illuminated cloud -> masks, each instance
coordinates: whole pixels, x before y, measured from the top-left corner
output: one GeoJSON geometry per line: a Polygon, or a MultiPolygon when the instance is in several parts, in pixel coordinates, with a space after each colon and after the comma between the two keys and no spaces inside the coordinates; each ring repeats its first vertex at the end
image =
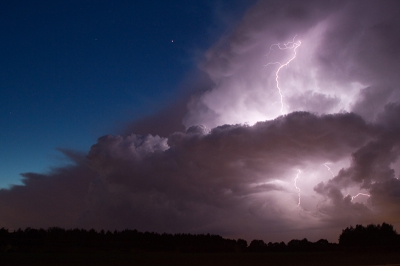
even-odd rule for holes
{"type": "Polygon", "coordinates": [[[280,241],[306,237],[310,239],[328,238],[335,242],[342,228],[357,223],[382,222],[397,223],[400,209],[399,153],[400,135],[399,74],[400,65],[399,8],[397,1],[378,2],[374,1],[260,1],[249,9],[236,30],[208,50],[199,66],[208,79],[202,79],[203,88],[190,96],[185,113],[181,102],[164,113],[129,126],[135,131],[115,136],[102,136],[84,158],[67,152],[76,165],[58,168],[46,175],[24,174],[25,185],[0,191],[0,226],[10,227],[39,226],[55,226],[118,229],[132,228],[162,232],[215,233],[230,237],[264,238],[268,241],[280,241]],[[286,62],[294,53],[290,50],[270,50],[272,44],[290,42],[295,35],[301,42],[296,58],[279,72],[284,104],[282,116],[276,81],[277,65],[269,62],[286,62]],[[178,130],[181,119],[186,130],[178,130]],[[298,206],[298,187],[302,203],[298,206]],[[355,198],[358,193],[371,195],[355,198]]]}
{"type": "Polygon", "coordinates": [[[205,62],[200,65],[214,82],[214,86],[208,89],[207,93],[192,98],[188,106],[189,110],[184,119],[186,127],[196,124],[202,124],[210,128],[223,124],[250,123],[274,118],[280,115],[280,96],[275,83],[275,73],[279,65],[267,64],[273,62],[285,62],[293,55],[291,50],[270,50],[272,44],[289,42],[295,37],[303,43],[298,47],[296,59],[280,71],[280,84],[285,105],[284,113],[301,110],[322,113],[358,110],[364,115],[374,116],[388,101],[396,101],[399,97],[398,92],[394,92],[399,81],[397,71],[400,67],[399,62],[400,53],[398,47],[400,39],[396,33],[399,27],[398,10],[394,1],[387,1],[385,5],[377,5],[372,1],[323,1],[261,1],[249,10],[234,33],[207,51],[205,62]],[[380,102],[373,109],[368,105],[369,111],[363,110],[362,97],[367,101],[369,97],[380,97],[380,102]],[[364,12],[359,12],[361,4],[364,12]]]}

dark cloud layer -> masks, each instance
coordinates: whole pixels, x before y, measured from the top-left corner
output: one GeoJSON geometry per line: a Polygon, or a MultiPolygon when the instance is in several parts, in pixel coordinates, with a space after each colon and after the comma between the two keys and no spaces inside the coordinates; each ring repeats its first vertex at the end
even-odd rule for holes
{"type": "MultiPolygon", "coordinates": [[[[314,226],[320,211],[329,216],[340,207],[352,212],[355,207],[369,212],[369,208],[359,203],[343,205],[346,199],[340,192],[340,188],[366,180],[367,176],[357,177],[353,166],[340,172],[335,178],[316,186],[315,191],[330,199],[314,210],[301,210],[297,205],[296,193],[293,186],[294,170],[312,164],[322,164],[327,161],[334,163],[353,152],[353,163],[364,163],[361,158],[364,149],[370,149],[371,143],[379,142],[383,130],[381,125],[369,125],[357,114],[347,113],[319,116],[306,112],[296,112],[270,121],[260,122],[253,126],[237,125],[227,125],[214,128],[208,133],[201,127],[190,128],[186,133],[178,132],[171,135],[168,139],[150,135],[108,136],[101,137],[91,149],[85,160],[78,160],[76,166],[57,169],[48,175],[25,174],[25,185],[2,191],[1,197],[2,201],[1,208],[12,208],[14,212],[4,210],[3,224],[8,227],[29,225],[31,220],[38,226],[60,225],[69,227],[78,226],[117,229],[131,228],[175,232],[215,232],[238,236],[255,237],[257,233],[266,233],[270,230],[269,223],[274,228],[296,227],[302,215],[308,217],[314,226]],[[284,202],[288,197],[292,199],[284,202]]],[[[381,165],[375,165],[368,160],[369,172],[379,170],[381,165]]],[[[381,180],[375,177],[369,179],[378,180],[379,185],[393,177],[389,176],[381,180]]],[[[387,156],[384,151],[375,157],[387,156]]],[[[371,200],[375,199],[374,193],[371,200]]]]}
{"type": "Polygon", "coordinates": [[[23,174],[23,185],[14,186],[8,190],[4,189],[0,190],[0,209],[2,214],[0,219],[2,227],[13,229],[28,227],[48,227],[52,226],[75,227],[86,210],[86,199],[89,185],[96,177],[96,173],[85,165],[85,157],[68,151],[62,152],[75,163],[75,165],[54,169],[47,174],[41,174],[29,173],[23,174]]]}
{"type": "Polygon", "coordinates": [[[335,241],[342,227],[357,223],[382,222],[399,223],[400,199],[400,183],[398,179],[400,147],[399,58],[400,7],[395,1],[282,1],[260,1],[248,10],[237,29],[210,48],[199,67],[207,77],[201,89],[192,84],[196,91],[185,104],[180,103],[165,112],[132,125],[120,136],[102,136],[85,156],[68,151],[63,151],[75,164],[58,168],[46,174],[24,173],[24,185],[0,191],[0,226],[11,228],[31,226],[40,227],[54,226],[117,229],[131,228],[162,232],[216,233],[232,237],[257,238],[276,241],[305,237],[310,239],[325,238],[335,241]],[[296,58],[282,72],[280,78],[282,89],[284,115],[280,116],[276,84],[276,66],[268,65],[269,60],[287,60],[291,54],[268,55],[272,44],[293,40],[294,36],[302,41],[296,58]],[[180,128],[180,120],[187,129],[180,128]]]}

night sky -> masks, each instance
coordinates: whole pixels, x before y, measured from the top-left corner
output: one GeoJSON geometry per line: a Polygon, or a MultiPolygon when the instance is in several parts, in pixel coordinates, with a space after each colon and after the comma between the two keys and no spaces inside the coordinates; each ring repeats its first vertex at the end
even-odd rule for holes
{"type": "Polygon", "coordinates": [[[48,167],[62,163],[55,148],[67,148],[86,152],[99,136],[110,133],[118,133],[125,124],[157,111],[175,101],[185,90],[179,86],[191,70],[195,68],[205,49],[218,39],[223,32],[230,30],[243,13],[244,4],[238,0],[232,3],[208,1],[105,1],[3,1],[0,7],[1,68],[0,75],[0,106],[1,148],[0,187],[6,187],[10,184],[20,184],[20,172],[37,171],[47,171],[48,167]]]}
{"type": "Polygon", "coordinates": [[[400,226],[400,118],[400,4],[396,1],[318,1],[272,0],[250,1],[153,1],[6,1],[0,4],[0,127],[0,226],[10,229],[53,226],[121,230],[126,228],[171,233],[215,233],[225,237],[282,241],[305,237],[312,241],[322,238],[335,241],[343,228],[351,225],[386,222],[400,226]]]}

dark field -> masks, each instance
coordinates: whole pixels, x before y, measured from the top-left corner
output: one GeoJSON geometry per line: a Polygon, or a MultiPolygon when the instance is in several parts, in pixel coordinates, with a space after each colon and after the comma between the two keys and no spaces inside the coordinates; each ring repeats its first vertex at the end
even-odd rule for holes
{"type": "Polygon", "coordinates": [[[359,252],[355,253],[345,252],[308,252],[290,253],[286,252],[278,253],[176,253],[142,253],[110,252],[106,253],[102,252],[82,253],[17,253],[0,253],[0,265],[102,265],[188,265],[192,266],[209,265],[311,265],[400,265],[400,252],[387,252],[367,253],[359,252]]]}

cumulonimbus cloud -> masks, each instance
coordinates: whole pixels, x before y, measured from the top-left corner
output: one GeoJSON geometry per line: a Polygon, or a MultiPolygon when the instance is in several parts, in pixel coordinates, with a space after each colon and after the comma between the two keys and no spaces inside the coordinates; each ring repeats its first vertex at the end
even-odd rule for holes
{"type": "Polygon", "coordinates": [[[176,115],[183,111],[164,113],[163,121],[158,123],[157,116],[151,121],[142,122],[146,127],[163,132],[163,136],[130,134],[102,136],[85,156],[63,151],[76,164],[55,169],[47,174],[24,173],[24,185],[0,191],[0,225],[8,228],[57,226],[108,229],[132,229],[167,232],[215,233],[233,237],[256,238],[278,241],[299,237],[335,239],[343,226],[356,223],[379,222],[399,222],[397,216],[400,207],[399,154],[400,129],[399,80],[398,72],[400,68],[399,7],[395,1],[289,1],[260,1],[248,10],[237,29],[208,50],[199,68],[212,80],[202,92],[195,95],[188,101],[186,114],[182,117],[186,131],[168,132],[161,130],[169,120],[169,113],[176,129],[176,115]],[[276,80],[277,65],[267,64],[272,61],[287,60],[292,50],[270,52],[272,44],[290,41],[302,40],[296,58],[280,72],[283,102],[279,102],[276,80]],[[279,112],[282,103],[284,112],[279,112]]]}

